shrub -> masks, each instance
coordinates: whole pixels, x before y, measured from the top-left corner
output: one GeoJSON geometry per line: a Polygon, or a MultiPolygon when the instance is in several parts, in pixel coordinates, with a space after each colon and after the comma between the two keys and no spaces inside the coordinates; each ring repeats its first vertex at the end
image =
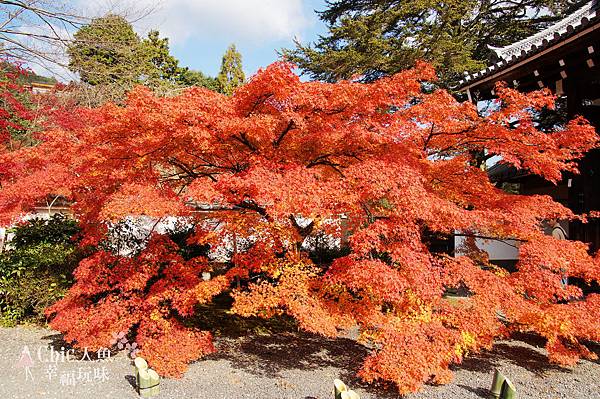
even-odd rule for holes
{"type": "Polygon", "coordinates": [[[1,313],[0,324],[9,326],[22,322],[44,322],[44,309],[61,298],[72,284],[72,273],[82,255],[82,251],[78,250],[76,241],[72,240],[79,230],[77,223],[59,215],[47,220],[35,219],[22,223],[13,229],[14,237],[9,244],[9,249],[0,255],[0,309],[1,313]]]}

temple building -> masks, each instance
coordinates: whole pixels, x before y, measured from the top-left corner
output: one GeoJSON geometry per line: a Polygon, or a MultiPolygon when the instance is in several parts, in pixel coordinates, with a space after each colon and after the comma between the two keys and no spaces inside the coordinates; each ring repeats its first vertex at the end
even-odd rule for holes
{"type": "MultiPolygon", "coordinates": [[[[492,47],[498,62],[477,73],[466,75],[457,87],[473,102],[477,103],[494,98],[494,85],[500,81],[525,92],[548,87],[556,96],[566,119],[579,115],[584,117],[600,130],[600,6],[598,0],[594,0],[584,4],[576,11],[534,35],[505,47],[492,47]]],[[[565,173],[561,182],[555,185],[529,173],[499,162],[489,168],[489,176],[496,184],[524,194],[548,194],[577,213],[586,213],[593,210],[600,211],[600,150],[593,150],[580,163],[580,174],[574,175],[565,173]]],[[[597,219],[585,224],[578,222],[561,222],[569,238],[589,243],[592,251],[600,249],[600,223],[597,219]]],[[[502,264],[511,260],[501,258],[513,256],[516,251],[503,251],[494,259],[501,246],[495,244],[486,249],[490,254],[490,259],[502,264]]]]}

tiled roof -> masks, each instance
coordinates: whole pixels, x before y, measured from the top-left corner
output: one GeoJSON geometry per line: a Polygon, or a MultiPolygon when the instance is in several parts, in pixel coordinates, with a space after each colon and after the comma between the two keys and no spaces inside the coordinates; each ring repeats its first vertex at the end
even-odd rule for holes
{"type": "Polygon", "coordinates": [[[458,87],[463,87],[470,83],[478,80],[494,72],[497,72],[515,63],[541,51],[583,30],[592,23],[598,23],[600,20],[599,0],[594,0],[588,2],[576,11],[566,17],[534,35],[512,44],[504,47],[495,47],[489,46],[496,54],[500,60],[487,68],[478,72],[466,75],[458,84],[458,87]]]}

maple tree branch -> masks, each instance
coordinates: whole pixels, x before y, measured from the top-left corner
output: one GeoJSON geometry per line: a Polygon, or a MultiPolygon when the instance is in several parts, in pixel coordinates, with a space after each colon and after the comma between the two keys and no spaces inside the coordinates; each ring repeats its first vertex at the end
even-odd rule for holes
{"type": "Polygon", "coordinates": [[[168,163],[182,170],[184,172],[169,175],[165,176],[168,178],[186,174],[188,178],[208,177],[210,179],[214,182],[218,180],[213,176],[219,173],[214,173],[197,171],[195,170],[203,166],[202,165],[190,166],[179,160],[173,157],[168,159],[168,163]]]}
{"type": "Polygon", "coordinates": [[[170,164],[181,169],[183,172],[187,173],[189,177],[195,178],[199,175],[191,168],[182,162],[177,159],[173,157],[170,157],[168,161],[170,164]]]}
{"type": "Polygon", "coordinates": [[[324,154],[317,157],[314,160],[310,161],[307,165],[307,169],[316,165],[322,160],[326,159],[332,155],[333,154],[324,154]]]}
{"type": "Polygon", "coordinates": [[[338,113],[342,113],[347,110],[348,107],[346,106],[340,108],[328,111],[325,112],[325,114],[330,116],[340,114],[338,113]]]}
{"type": "Polygon", "coordinates": [[[324,160],[320,161],[312,162],[307,166],[307,168],[311,168],[319,165],[328,166],[338,173],[341,177],[345,177],[344,173],[338,168],[343,165],[335,163],[334,163],[330,161],[324,160]]]}
{"type": "Polygon", "coordinates": [[[295,124],[293,120],[290,120],[287,126],[280,134],[273,144],[274,147],[278,147],[288,132],[294,128],[295,126],[295,124]]]}
{"type": "Polygon", "coordinates": [[[146,237],[146,241],[148,241],[153,233],[155,229],[161,221],[162,221],[163,217],[159,217],[153,225],[151,229],[146,237]]]}
{"type": "Polygon", "coordinates": [[[230,166],[223,165],[219,165],[205,158],[187,150],[184,150],[185,153],[205,163],[197,167],[202,167],[218,169],[229,171],[233,173],[237,173],[242,172],[247,169],[249,165],[246,163],[244,164],[236,163],[230,166]]]}
{"type": "Polygon", "coordinates": [[[265,208],[260,206],[255,202],[252,200],[243,200],[243,201],[235,205],[237,207],[243,209],[251,210],[256,212],[260,215],[264,217],[268,220],[269,220],[273,219],[268,215],[268,213],[265,208]]]}
{"type": "Polygon", "coordinates": [[[435,124],[433,123],[432,122],[430,131],[427,137],[424,142],[423,149],[423,151],[427,151],[427,147],[431,139],[434,135],[433,131],[434,133],[435,124]]]}
{"type": "Polygon", "coordinates": [[[247,136],[243,131],[239,136],[235,135],[231,136],[233,138],[246,146],[253,152],[257,152],[257,148],[250,142],[247,136]]]}
{"type": "Polygon", "coordinates": [[[257,99],[253,104],[250,110],[247,112],[246,117],[250,116],[256,109],[268,99],[273,96],[273,93],[266,93],[257,98],[257,99]]]}
{"type": "Polygon", "coordinates": [[[373,215],[368,206],[364,201],[360,201],[360,205],[365,213],[369,222],[373,222],[374,218],[373,215]]]}

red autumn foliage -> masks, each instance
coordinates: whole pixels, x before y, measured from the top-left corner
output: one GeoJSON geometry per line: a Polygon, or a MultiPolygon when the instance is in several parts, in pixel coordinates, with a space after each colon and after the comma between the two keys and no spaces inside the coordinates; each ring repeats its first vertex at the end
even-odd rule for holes
{"type": "MultiPolygon", "coordinates": [[[[32,75],[31,71],[5,57],[0,57],[0,152],[9,151],[32,145],[38,139],[37,135],[48,125],[60,120],[62,114],[68,112],[66,107],[69,101],[61,94],[65,86],[58,83],[47,93],[35,93],[32,89],[31,83],[28,82],[32,75]]],[[[0,164],[0,174],[5,170],[0,164]]],[[[70,115],[68,119],[74,119],[70,115]]]]}
{"type": "Polygon", "coordinates": [[[39,146],[1,155],[1,163],[7,166],[0,191],[0,216],[7,222],[50,194],[61,194],[73,200],[73,210],[84,228],[88,244],[104,240],[109,223],[127,215],[178,216],[197,223],[189,244],[227,245],[233,236],[250,244],[241,247],[226,270],[207,282],[199,276],[211,267],[205,256],[183,257],[174,242],[156,233],[141,253],[127,257],[102,251],[83,261],[76,272],[77,281],[65,299],[50,308],[51,325],[80,346],[107,346],[114,331],[131,331],[151,365],[164,375],[179,376],[192,360],[213,350],[209,333],[192,328],[186,321],[198,304],[210,302],[218,293],[229,292],[235,300],[232,311],[244,316],[269,317],[283,312],[294,317],[303,329],[332,337],[358,324],[362,339],[374,348],[360,372],[366,381],[382,380],[395,382],[401,393],[415,391],[426,381],[445,383],[451,379],[449,366],[514,331],[532,331],[547,339],[550,361],[572,365],[580,356],[593,357],[584,340],[600,340],[600,297],[560,283],[565,274],[588,282],[600,280],[600,262],[582,243],[559,241],[542,233],[543,220],[579,217],[547,196],[517,196],[496,188],[478,166],[476,157],[498,155],[510,163],[556,182],[564,171],[576,171],[576,159],[598,144],[595,131],[582,118],[552,132],[537,131],[533,113],[554,103],[546,90],[526,95],[498,85],[498,108],[481,117],[471,103],[460,103],[443,90],[424,91],[422,82],[435,80],[435,72],[426,64],[370,84],[301,82],[286,63],[276,63],[261,71],[231,97],[195,87],[175,97],[159,98],[141,87],[133,91],[124,107],[108,104],[97,109],[73,109],[70,118],[62,114],[59,127],[45,131],[39,146]],[[513,238],[523,241],[517,272],[511,274],[490,265],[478,250],[456,258],[430,251],[431,238],[459,231],[495,238],[513,238]],[[343,235],[342,224],[349,233],[350,253],[327,263],[313,263],[302,243],[324,232],[334,237],[343,235]],[[217,229],[189,206],[198,202],[229,210],[219,214],[217,229]],[[468,290],[470,298],[452,303],[443,297],[445,290],[458,287],[468,290]]]}
{"type": "Polygon", "coordinates": [[[9,141],[14,133],[26,129],[28,124],[34,120],[36,115],[27,102],[27,97],[30,90],[23,85],[22,78],[28,73],[21,68],[4,61],[0,60],[0,143],[5,143],[9,141]]]}

